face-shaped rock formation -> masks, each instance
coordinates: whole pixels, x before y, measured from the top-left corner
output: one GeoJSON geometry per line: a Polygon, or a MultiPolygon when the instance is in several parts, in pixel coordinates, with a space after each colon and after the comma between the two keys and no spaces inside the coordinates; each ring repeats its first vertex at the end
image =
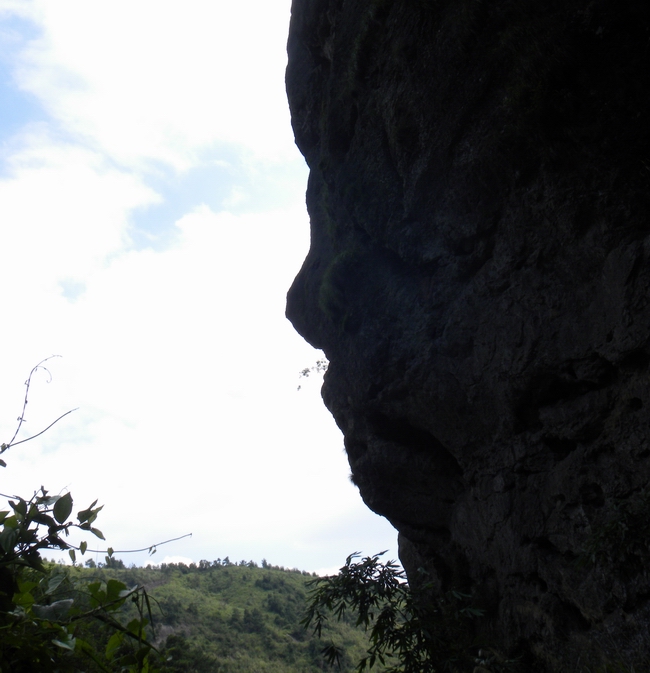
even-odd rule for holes
{"type": "Polygon", "coordinates": [[[311,250],[288,295],[288,315],[299,332],[330,358],[322,397],[344,433],[353,478],[367,504],[399,529],[402,561],[410,572],[423,565],[440,586],[470,589],[488,613],[481,629],[501,647],[517,649],[547,671],[576,671],[610,662],[637,665],[650,650],[650,384],[650,2],[633,0],[293,0],[287,85],[295,137],[311,169],[307,197],[312,233],[311,250]]]}

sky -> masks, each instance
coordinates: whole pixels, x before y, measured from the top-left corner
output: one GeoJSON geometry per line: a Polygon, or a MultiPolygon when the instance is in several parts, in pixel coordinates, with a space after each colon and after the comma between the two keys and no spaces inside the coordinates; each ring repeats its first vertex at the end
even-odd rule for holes
{"type": "Polygon", "coordinates": [[[76,409],[41,436],[5,452],[0,493],[28,497],[42,485],[52,494],[72,493],[76,512],[97,499],[104,507],[96,523],[107,543],[85,536],[90,550],[83,559],[103,560],[106,545],[116,550],[139,549],[189,533],[193,536],[157,548],[155,555],[115,553],[129,565],[179,560],[250,560],[318,572],[334,572],[351,552],[397,554],[395,530],[365,507],[350,479],[341,434],[320,398],[320,376],[299,379],[299,372],[323,357],[298,335],[284,316],[286,293],[309,248],[309,224],[304,202],[308,169],[294,145],[284,87],[290,0],[110,0],[0,0],[0,245],[2,341],[0,356],[0,441],[8,442],[15,430],[31,368],[46,357],[56,355],[34,374],[19,440],[41,431],[67,410],[76,409]]]}

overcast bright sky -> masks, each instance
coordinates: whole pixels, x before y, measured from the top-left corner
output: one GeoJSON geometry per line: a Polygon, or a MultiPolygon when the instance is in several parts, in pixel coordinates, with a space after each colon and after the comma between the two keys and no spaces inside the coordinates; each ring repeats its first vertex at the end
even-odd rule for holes
{"type": "Polygon", "coordinates": [[[396,534],[387,522],[367,510],[349,479],[342,437],[320,399],[318,377],[300,381],[297,373],[321,357],[297,335],[284,316],[285,295],[309,247],[308,217],[303,203],[308,171],[293,142],[283,82],[290,0],[94,0],[0,0],[0,227],[2,338],[0,357],[0,442],[11,439],[21,407],[25,380],[32,366],[50,354],[62,355],[48,363],[52,381],[42,372],[34,379],[22,437],[39,431],[65,410],[80,407],[44,435],[7,453],[0,492],[28,496],[42,484],[53,493],[72,492],[77,511],[96,498],[105,506],[97,523],[115,550],[142,547],[191,532],[194,537],[159,548],[155,556],[117,554],[127,563],[161,563],[165,558],[255,560],[313,571],[338,568],[352,551],[396,553],[396,534]]]}

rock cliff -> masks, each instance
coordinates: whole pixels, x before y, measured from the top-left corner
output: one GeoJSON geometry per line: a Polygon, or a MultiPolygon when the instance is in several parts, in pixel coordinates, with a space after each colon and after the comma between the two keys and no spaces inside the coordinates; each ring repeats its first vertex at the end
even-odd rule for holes
{"type": "Polygon", "coordinates": [[[311,249],[288,295],[287,315],[300,333],[330,359],[322,396],[343,432],[353,478],[368,506],[391,521],[400,533],[400,556],[410,574],[423,565],[440,586],[470,589],[486,612],[481,635],[503,650],[521,654],[532,670],[577,672],[615,664],[650,671],[650,379],[650,2],[635,0],[294,0],[288,47],[287,88],[296,140],[310,167],[307,202],[311,220],[311,249]]]}

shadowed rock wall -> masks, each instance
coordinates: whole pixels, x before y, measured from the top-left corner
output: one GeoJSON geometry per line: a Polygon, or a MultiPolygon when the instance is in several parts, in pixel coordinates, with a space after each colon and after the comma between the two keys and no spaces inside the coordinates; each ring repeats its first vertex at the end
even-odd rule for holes
{"type": "Polygon", "coordinates": [[[400,533],[400,555],[408,571],[424,565],[441,586],[470,588],[489,613],[481,627],[492,642],[524,653],[543,670],[572,672],[613,662],[638,665],[650,649],[650,577],[647,572],[650,531],[649,365],[650,361],[650,137],[650,4],[645,0],[294,0],[288,50],[287,88],[296,140],[311,169],[307,195],[312,235],[311,250],[288,295],[287,314],[299,332],[331,360],[322,395],[344,434],[353,478],[368,506],[388,518],[400,533]]]}

